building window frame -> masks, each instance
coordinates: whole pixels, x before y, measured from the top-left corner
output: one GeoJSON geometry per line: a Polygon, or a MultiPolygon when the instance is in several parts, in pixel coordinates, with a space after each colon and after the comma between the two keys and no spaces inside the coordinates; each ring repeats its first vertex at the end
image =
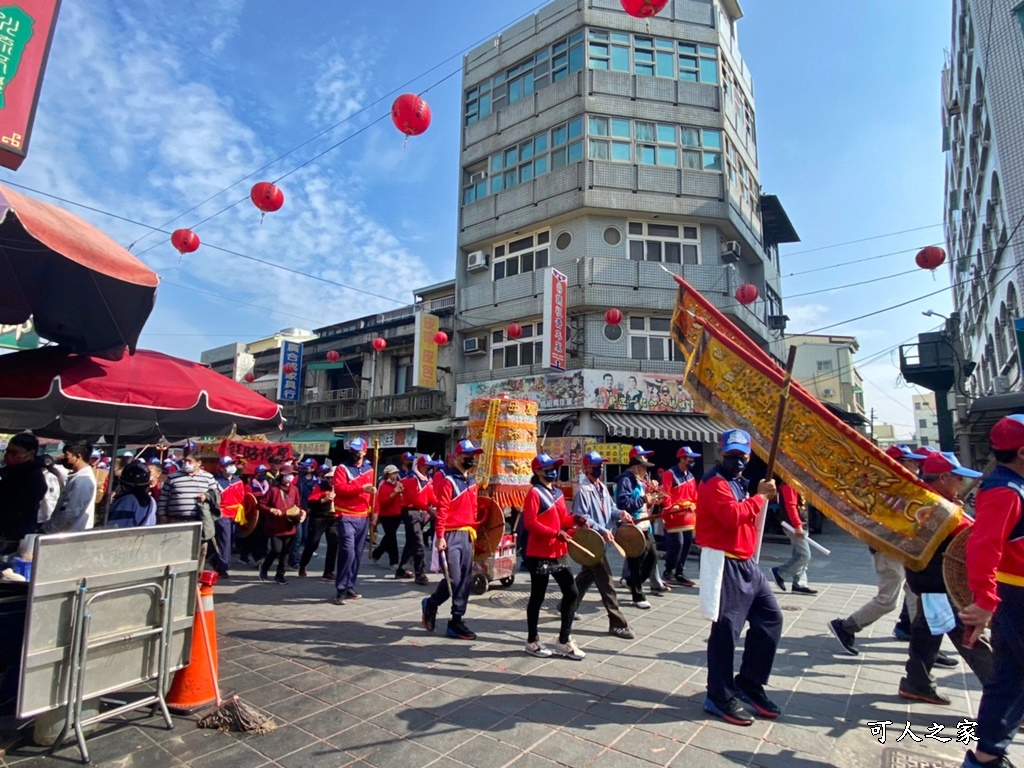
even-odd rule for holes
{"type": "Polygon", "coordinates": [[[550,266],[551,229],[544,229],[515,238],[495,245],[492,252],[492,280],[495,281],[543,269],[550,266]]]}
{"type": "Polygon", "coordinates": [[[587,68],[596,71],[614,71],[623,73],[689,82],[719,85],[722,71],[719,46],[691,41],[681,41],[644,34],[633,34],[597,28],[587,29],[587,68]]]}
{"type": "Polygon", "coordinates": [[[641,261],[692,266],[701,264],[701,228],[699,224],[686,222],[627,221],[627,260],[632,261],[641,261]]]}
{"type": "Polygon", "coordinates": [[[633,360],[646,360],[670,362],[680,360],[680,354],[672,340],[671,333],[671,318],[648,315],[631,315],[627,318],[628,330],[629,358],[633,360]]]}
{"type": "Polygon", "coordinates": [[[520,323],[523,332],[520,338],[513,340],[507,337],[506,328],[491,329],[490,335],[489,364],[491,370],[495,370],[540,364],[542,359],[543,333],[543,321],[520,323]]]}
{"type": "Polygon", "coordinates": [[[590,160],[629,163],[640,165],[679,168],[690,171],[723,172],[724,167],[723,154],[726,144],[723,132],[716,128],[705,128],[668,122],[634,119],[588,113],[586,121],[588,140],[587,156],[590,160]]]}

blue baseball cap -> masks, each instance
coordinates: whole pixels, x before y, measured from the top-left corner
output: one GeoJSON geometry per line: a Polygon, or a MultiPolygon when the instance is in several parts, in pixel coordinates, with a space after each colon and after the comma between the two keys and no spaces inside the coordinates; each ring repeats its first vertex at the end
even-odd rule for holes
{"type": "Polygon", "coordinates": [[[982,472],[963,467],[952,452],[932,452],[925,460],[922,469],[923,474],[928,475],[950,473],[967,478],[975,479],[983,476],[982,472]]]}
{"type": "Polygon", "coordinates": [[[591,450],[583,456],[583,466],[587,467],[592,466],[601,466],[606,460],[602,457],[600,453],[595,450],[591,450]]]}
{"type": "Polygon", "coordinates": [[[694,458],[699,458],[703,455],[695,452],[687,446],[683,446],[676,452],[676,457],[679,458],[685,457],[693,459],[694,458]]]}
{"type": "Polygon", "coordinates": [[[412,452],[407,452],[409,451],[403,453],[401,458],[403,462],[411,462],[415,461],[416,455],[412,452]]]}
{"type": "Polygon", "coordinates": [[[723,454],[733,452],[740,452],[747,454],[751,454],[751,439],[749,433],[743,430],[737,429],[724,431],[720,439],[721,451],[723,454]]]}
{"type": "Polygon", "coordinates": [[[348,449],[354,451],[361,451],[366,449],[367,443],[365,439],[361,437],[355,437],[349,441],[348,445],[348,449]]]}
{"type": "Polygon", "coordinates": [[[564,463],[564,458],[554,458],[546,453],[540,453],[531,461],[531,469],[534,471],[545,470],[562,466],[564,463]]]}
{"type": "Polygon", "coordinates": [[[647,457],[653,455],[653,451],[645,450],[641,445],[635,445],[630,449],[628,457],[631,464],[635,461],[647,466],[653,466],[653,463],[649,461],[647,457]]]}
{"type": "Polygon", "coordinates": [[[469,439],[464,439],[457,442],[455,447],[454,454],[455,456],[479,454],[483,453],[483,448],[475,446],[469,439]]]}
{"type": "Polygon", "coordinates": [[[223,466],[233,465],[235,463],[231,456],[222,456],[220,459],[220,464],[223,466]]]}
{"type": "Polygon", "coordinates": [[[431,467],[438,468],[444,466],[444,462],[439,460],[434,460],[425,454],[419,456],[417,460],[417,465],[421,467],[431,467]]]}
{"type": "Polygon", "coordinates": [[[310,458],[306,458],[299,462],[298,467],[304,467],[308,468],[314,465],[314,459],[310,458]]]}
{"type": "Polygon", "coordinates": [[[154,457],[150,458],[148,463],[151,465],[159,465],[161,464],[161,460],[157,457],[154,457]]]}
{"type": "Polygon", "coordinates": [[[263,464],[259,464],[256,469],[257,474],[258,473],[265,473],[269,470],[268,469],[267,465],[263,464]]]}

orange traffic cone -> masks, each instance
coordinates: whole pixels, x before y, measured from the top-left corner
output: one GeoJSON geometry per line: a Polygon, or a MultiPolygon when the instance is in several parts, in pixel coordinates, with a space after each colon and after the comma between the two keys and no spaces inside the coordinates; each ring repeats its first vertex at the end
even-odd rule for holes
{"type": "Polygon", "coordinates": [[[217,693],[218,665],[216,629],[213,596],[213,586],[217,580],[217,572],[207,571],[200,574],[198,591],[201,608],[194,617],[190,663],[176,672],[166,700],[169,709],[176,714],[187,714],[218,701],[217,693]]]}

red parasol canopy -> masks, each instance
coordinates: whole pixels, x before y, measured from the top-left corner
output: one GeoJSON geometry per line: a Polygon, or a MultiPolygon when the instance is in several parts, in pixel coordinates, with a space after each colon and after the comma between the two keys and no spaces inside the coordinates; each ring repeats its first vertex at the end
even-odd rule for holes
{"type": "Polygon", "coordinates": [[[0,185],[0,325],[22,324],[32,315],[38,335],[81,353],[115,355],[125,347],[134,352],[141,331],[153,308],[159,278],[152,270],[102,232],[66,210],[25,196],[0,185]]]}
{"type": "Polygon", "coordinates": [[[0,356],[0,431],[31,430],[43,437],[99,436],[119,433],[124,438],[153,439],[161,436],[171,440],[200,435],[248,434],[279,430],[283,422],[279,405],[224,376],[202,365],[144,349],[116,360],[79,355],[53,346],[0,356]]]}

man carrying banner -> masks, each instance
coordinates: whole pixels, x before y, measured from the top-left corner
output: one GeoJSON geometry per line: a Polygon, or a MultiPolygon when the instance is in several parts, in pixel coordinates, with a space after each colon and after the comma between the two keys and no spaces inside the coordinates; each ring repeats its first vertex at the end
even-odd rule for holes
{"type": "Polygon", "coordinates": [[[703,479],[698,488],[696,532],[697,543],[701,548],[701,598],[703,614],[713,621],[708,641],[707,662],[708,678],[704,711],[734,725],[749,726],[754,721],[740,702],[747,703],[761,718],[772,719],[778,718],[782,710],[765,694],[764,685],[768,682],[782,630],[782,613],[763,572],[753,557],[759,538],[757,520],[760,512],[777,492],[774,480],[760,480],[755,497],[747,497],[746,482],[742,476],[751,452],[751,439],[747,432],[738,429],[725,431],[721,437],[722,459],[703,479]],[[734,654],[743,626],[749,622],[739,674],[734,677],[734,654]]]}

